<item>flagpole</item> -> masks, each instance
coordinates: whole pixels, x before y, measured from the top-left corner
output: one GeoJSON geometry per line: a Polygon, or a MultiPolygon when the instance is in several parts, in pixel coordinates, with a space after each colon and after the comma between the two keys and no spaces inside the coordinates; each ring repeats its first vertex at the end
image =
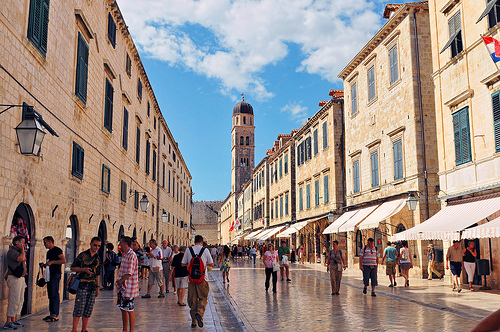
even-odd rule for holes
{"type": "Polygon", "coordinates": [[[489,54],[490,58],[493,62],[497,69],[497,72],[500,76],[500,69],[497,64],[493,59],[491,56],[490,52],[483,37],[485,37],[481,34],[480,33],[481,39],[483,42],[483,44],[487,50],[488,54],[489,54]]]}

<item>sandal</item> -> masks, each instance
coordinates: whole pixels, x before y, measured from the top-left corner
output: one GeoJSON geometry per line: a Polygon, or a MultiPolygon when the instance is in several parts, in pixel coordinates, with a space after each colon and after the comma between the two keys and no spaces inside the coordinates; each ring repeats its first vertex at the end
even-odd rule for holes
{"type": "Polygon", "coordinates": [[[59,319],[55,317],[50,317],[44,321],[49,322],[55,322],[59,321],[59,319]]]}
{"type": "Polygon", "coordinates": [[[186,304],[184,303],[179,303],[179,306],[186,306],[186,304]]]}
{"type": "Polygon", "coordinates": [[[49,315],[45,317],[44,316],[43,320],[46,321],[52,317],[49,315]]]}

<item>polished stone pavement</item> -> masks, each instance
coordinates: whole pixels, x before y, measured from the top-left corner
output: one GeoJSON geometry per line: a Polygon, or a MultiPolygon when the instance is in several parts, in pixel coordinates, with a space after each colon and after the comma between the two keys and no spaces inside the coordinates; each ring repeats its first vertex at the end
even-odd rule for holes
{"type": "MultiPolygon", "coordinates": [[[[409,288],[401,287],[389,288],[387,277],[380,272],[376,298],[362,294],[361,271],[349,268],[344,274],[339,296],[332,296],[326,269],[319,264],[291,265],[291,283],[278,280],[278,294],[266,293],[264,289],[264,269],[259,261],[255,267],[247,259],[232,262],[229,284],[223,284],[218,268],[208,274],[211,290],[204,320],[204,331],[333,331],[469,331],[483,318],[500,307],[500,295],[499,291],[454,293],[443,280],[429,280],[411,279],[409,288]]],[[[176,306],[177,297],[171,292],[163,300],[156,297],[158,290],[154,286],[151,299],[136,298],[136,331],[194,331],[200,328],[190,328],[189,308],[176,306]]],[[[102,291],[96,301],[96,305],[89,323],[88,331],[121,331],[121,315],[115,305],[116,295],[109,291],[102,291]]],[[[48,323],[41,320],[48,312],[32,315],[21,320],[26,326],[18,331],[71,331],[73,300],[61,304],[60,322],[48,323]]],[[[146,290],[146,281],[141,281],[141,288],[146,290]]],[[[403,278],[398,278],[399,283],[403,284],[403,278]]]]}

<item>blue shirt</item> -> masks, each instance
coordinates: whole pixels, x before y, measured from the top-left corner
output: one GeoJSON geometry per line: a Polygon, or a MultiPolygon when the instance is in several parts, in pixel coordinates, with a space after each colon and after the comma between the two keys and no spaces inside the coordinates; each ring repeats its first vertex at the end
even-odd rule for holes
{"type": "Polygon", "coordinates": [[[386,255],[388,263],[389,262],[393,262],[397,261],[397,249],[391,246],[390,246],[384,249],[384,255],[386,255]]]}

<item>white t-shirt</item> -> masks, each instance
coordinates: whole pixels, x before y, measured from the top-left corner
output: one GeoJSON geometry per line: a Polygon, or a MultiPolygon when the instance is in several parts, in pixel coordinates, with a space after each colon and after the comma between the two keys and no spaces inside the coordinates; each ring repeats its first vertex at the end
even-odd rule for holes
{"type": "Polygon", "coordinates": [[[165,263],[169,261],[168,259],[169,259],[172,253],[172,249],[171,248],[167,246],[167,247],[165,250],[162,245],[160,248],[162,253],[162,258],[167,258],[161,262],[163,262],[165,263]]]}
{"type": "Polygon", "coordinates": [[[151,268],[158,267],[161,272],[163,269],[161,260],[157,259],[157,257],[162,257],[162,252],[159,246],[158,246],[153,250],[152,249],[151,254],[154,256],[150,258],[149,263],[150,261],[149,265],[151,268]]]}
{"type": "MultiPolygon", "coordinates": [[[[213,260],[211,255],[208,249],[206,247],[201,257],[202,260],[206,268],[207,264],[213,264],[213,260]]],[[[189,265],[190,262],[192,258],[192,256],[189,248],[187,248],[183,257],[181,264],[185,264],[189,265]]],[[[202,246],[198,245],[194,245],[195,246],[192,246],[195,255],[198,255],[201,250],[202,246]]]]}

